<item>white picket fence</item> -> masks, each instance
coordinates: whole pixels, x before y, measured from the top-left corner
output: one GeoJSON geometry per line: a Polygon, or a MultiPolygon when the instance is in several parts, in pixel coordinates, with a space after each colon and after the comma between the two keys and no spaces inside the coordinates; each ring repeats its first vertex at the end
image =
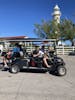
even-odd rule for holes
{"type": "MultiPolygon", "coordinates": [[[[67,55],[71,52],[74,52],[75,50],[75,46],[56,46],[56,51],[58,55],[67,55]]],[[[34,47],[27,47],[26,50],[27,48],[27,52],[32,52],[34,49],[34,47]]]]}
{"type": "MultiPolygon", "coordinates": [[[[56,46],[56,53],[59,55],[68,55],[70,53],[75,51],[75,46],[56,46]]],[[[27,52],[30,53],[35,49],[35,47],[29,46],[27,47],[25,47],[27,52]]],[[[49,47],[44,48],[47,50],[48,48],[49,47]]],[[[12,49],[12,48],[13,47],[9,48],[12,49]]],[[[6,51],[6,49],[3,50],[6,51]]]]}
{"type": "Polygon", "coordinates": [[[57,53],[57,54],[62,55],[67,55],[71,52],[74,52],[75,50],[75,46],[58,46],[56,47],[57,53]]]}

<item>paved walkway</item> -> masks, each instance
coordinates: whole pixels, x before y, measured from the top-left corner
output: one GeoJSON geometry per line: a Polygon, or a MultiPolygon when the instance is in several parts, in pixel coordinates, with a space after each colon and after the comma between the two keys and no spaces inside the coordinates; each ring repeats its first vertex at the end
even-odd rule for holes
{"type": "Polygon", "coordinates": [[[0,71],[0,100],[75,100],[75,56],[61,56],[63,57],[65,62],[66,62],[67,74],[67,75],[62,77],[54,76],[48,73],[34,73],[28,72],[30,73],[25,72],[21,72],[17,74],[12,74],[7,71],[0,71]]]}

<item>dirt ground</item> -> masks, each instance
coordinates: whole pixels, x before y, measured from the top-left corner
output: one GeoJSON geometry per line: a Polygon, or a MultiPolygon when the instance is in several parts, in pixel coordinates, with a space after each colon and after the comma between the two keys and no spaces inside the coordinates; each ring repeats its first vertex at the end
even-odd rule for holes
{"type": "Polygon", "coordinates": [[[52,75],[48,73],[38,72],[39,73],[35,72],[28,72],[22,71],[24,72],[20,72],[17,74],[12,74],[7,71],[0,71],[0,100],[75,100],[75,56],[62,56],[62,57],[66,63],[67,73],[65,76],[61,77],[52,75]]]}

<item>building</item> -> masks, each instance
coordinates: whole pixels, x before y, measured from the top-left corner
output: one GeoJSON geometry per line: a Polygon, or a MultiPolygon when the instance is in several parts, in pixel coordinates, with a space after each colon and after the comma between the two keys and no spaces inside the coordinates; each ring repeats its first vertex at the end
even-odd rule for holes
{"type": "Polygon", "coordinates": [[[10,44],[13,43],[11,44],[15,44],[15,42],[11,41],[12,42],[8,42],[7,40],[11,40],[24,39],[29,37],[25,36],[14,36],[12,37],[0,37],[0,51],[3,51],[3,49],[8,49],[10,44]]]}
{"type": "Polygon", "coordinates": [[[58,23],[60,23],[61,12],[59,6],[58,5],[54,5],[56,6],[54,7],[52,15],[54,20],[58,23]]]}
{"type": "MultiPolygon", "coordinates": [[[[56,4],[53,10],[52,16],[54,21],[56,21],[57,24],[60,23],[61,12],[59,6],[57,5],[56,4]]],[[[65,43],[64,42],[60,40],[59,42],[58,40],[58,45],[65,45],[65,43]]],[[[55,31],[56,34],[59,32],[55,31]]]]}

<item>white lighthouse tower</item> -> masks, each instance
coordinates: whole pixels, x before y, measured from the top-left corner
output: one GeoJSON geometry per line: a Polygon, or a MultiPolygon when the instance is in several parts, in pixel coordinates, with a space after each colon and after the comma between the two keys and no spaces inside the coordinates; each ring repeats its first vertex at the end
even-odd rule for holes
{"type": "Polygon", "coordinates": [[[60,23],[61,12],[59,7],[57,6],[59,5],[55,5],[54,10],[54,12],[52,14],[54,20],[58,23],[60,23]]]}

